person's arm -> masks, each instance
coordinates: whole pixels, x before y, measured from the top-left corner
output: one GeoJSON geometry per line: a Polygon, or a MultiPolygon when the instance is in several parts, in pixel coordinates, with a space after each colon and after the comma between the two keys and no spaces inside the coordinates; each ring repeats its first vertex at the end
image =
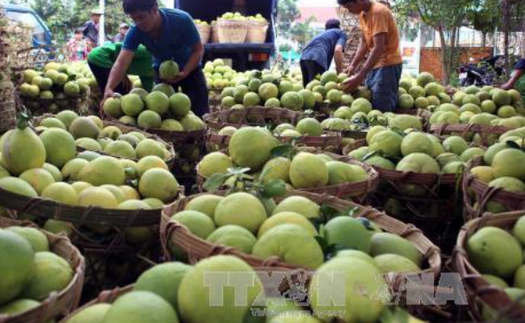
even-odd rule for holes
{"type": "Polygon", "coordinates": [[[525,73],[525,69],[514,69],[516,70],[512,73],[512,77],[506,83],[501,86],[502,89],[507,90],[512,89],[514,88],[516,83],[525,73]]]}
{"type": "Polygon", "coordinates": [[[342,72],[343,64],[343,46],[338,44],[335,48],[334,51],[334,59],[337,73],[339,74],[342,72]]]}
{"type": "Polygon", "coordinates": [[[357,51],[349,67],[346,72],[349,76],[352,76],[356,70],[356,69],[363,60],[365,57],[368,51],[368,49],[364,35],[362,35],[361,38],[357,51]]]}
{"type": "Polygon", "coordinates": [[[348,81],[343,84],[343,89],[348,92],[354,91],[364,80],[366,76],[374,67],[379,61],[384,52],[386,45],[386,33],[381,33],[374,36],[374,47],[364,65],[362,69],[355,75],[351,77],[349,81],[348,81]]]}
{"type": "Polygon", "coordinates": [[[105,100],[114,95],[114,90],[122,81],[132,61],[134,56],[134,52],[126,49],[122,49],[116,61],[111,70],[106,87],[104,91],[104,95],[103,99],[101,103],[101,109],[105,101],[105,100]]]}

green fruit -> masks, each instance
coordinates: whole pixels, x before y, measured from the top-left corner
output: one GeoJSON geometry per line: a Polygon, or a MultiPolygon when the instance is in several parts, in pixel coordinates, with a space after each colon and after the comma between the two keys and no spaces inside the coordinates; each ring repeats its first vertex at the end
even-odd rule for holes
{"type": "Polygon", "coordinates": [[[162,120],[160,115],[157,113],[153,111],[149,110],[145,110],[140,113],[137,119],[137,123],[139,127],[146,128],[160,128],[162,124],[162,120]]]}
{"type": "Polygon", "coordinates": [[[123,114],[123,113],[120,100],[121,99],[112,97],[107,99],[104,103],[103,108],[104,113],[109,116],[116,119],[120,118],[123,114]]]}
{"type": "Polygon", "coordinates": [[[401,131],[404,131],[408,129],[422,130],[422,126],[421,121],[418,117],[409,115],[396,115],[394,116],[388,120],[388,124],[390,128],[395,129],[393,128],[397,128],[401,131]]]}
{"type": "Polygon", "coordinates": [[[100,143],[95,140],[91,138],[80,138],[75,141],[76,146],[80,147],[86,150],[95,151],[101,151],[102,149],[102,147],[100,143]]]}
{"type": "Polygon", "coordinates": [[[182,126],[177,120],[171,119],[165,119],[167,120],[163,120],[160,127],[161,130],[174,131],[183,131],[183,127],[182,126]]]}
{"type": "Polygon", "coordinates": [[[34,168],[26,171],[21,174],[19,178],[30,184],[34,188],[36,192],[40,195],[45,188],[51,184],[55,182],[54,177],[46,170],[42,168],[34,168]]]}
{"type": "Polygon", "coordinates": [[[273,228],[283,224],[295,224],[301,226],[306,232],[310,233],[314,238],[318,234],[316,229],[313,225],[307,218],[302,215],[298,213],[292,212],[281,212],[271,216],[271,217],[264,221],[258,231],[258,239],[262,236],[267,232],[273,228]]]}
{"type": "Polygon", "coordinates": [[[222,226],[230,224],[238,225],[247,229],[252,232],[256,232],[267,217],[266,211],[261,201],[254,196],[250,194],[242,192],[238,192],[229,195],[219,202],[215,210],[215,222],[218,226],[222,226]],[[246,214],[246,210],[250,210],[248,217],[246,214]]]}
{"type": "Polygon", "coordinates": [[[328,185],[336,185],[346,183],[353,183],[366,181],[369,177],[365,170],[360,167],[355,165],[351,165],[343,162],[337,161],[330,161],[326,163],[329,175],[329,180],[328,185]]]}
{"type": "Polygon", "coordinates": [[[160,115],[161,115],[167,112],[169,108],[170,104],[169,99],[167,95],[161,92],[157,91],[148,94],[145,99],[146,107],[148,109],[153,111],[160,115]]]}
{"type": "Polygon", "coordinates": [[[37,135],[29,128],[20,129],[18,128],[6,135],[5,137],[2,149],[2,164],[9,173],[14,176],[18,176],[25,171],[32,168],[41,168],[45,162],[46,158],[46,153],[45,146],[37,135]]]}
{"type": "Polygon", "coordinates": [[[233,163],[240,167],[248,167],[253,171],[259,170],[270,158],[272,149],[276,147],[278,144],[277,140],[267,131],[263,129],[254,127],[245,127],[236,131],[232,136],[229,143],[229,150],[233,163]]]}
{"type": "Polygon", "coordinates": [[[414,99],[415,100],[420,97],[424,97],[425,95],[425,91],[423,87],[419,86],[414,86],[410,88],[409,93],[414,99]]]}
{"type": "Polygon", "coordinates": [[[509,287],[507,283],[502,279],[493,275],[483,274],[482,277],[486,279],[489,284],[494,285],[501,288],[507,288],[509,287]]]}
{"type": "Polygon", "coordinates": [[[66,130],[66,128],[65,126],[59,119],[55,118],[47,117],[49,118],[45,118],[40,122],[39,126],[43,127],[52,128],[57,128],[61,129],[66,130]]]}
{"type": "Polygon", "coordinates": [[[38,197],[38,195],[34,188],[30,184],[23,180],[18,178],[14,177],[7,176],[0,179],[0,188],[4,190],[9,191],[13,193],[33,198],[38,197]]]}
{"type": "Polygon", "coordinates": [[[491,274],[499,277],[505,279],[511,278],[515,272],[521,265],[523,261],[523,251],[518,241],[507,232],[499,228],[493,227],[484,227],[478,231],[468,239],[466,247],[468,255],[468,259],[473,266],[483,274],[491,274]]]}
{"type": "Polygon", "coordinates": [[[219,152],[214,152],[207,155],[199,162],[198,166],[198,170],[200,174],[206,178],[211,176],[211,175],[219,173],[220,174],[227,173],[229,168],[233,167],[232,161],[230,157],[223,153],[219,152]]]}
{"type": "Polygon", "coordinates": [[[118,206],[118,201],[112,193],[108,190],[103,188],[97,187],[89,187],[82,190],[82,192],[78,193],[78,205],[83,207],[94,206],[103,208],[108,209],[116,209],[118,206]]]}
{"type": "Polygon", "coordinates": [[[170,304],[161,297],[153,293],[145,291],[133,291],[120,296],[111,306],[104,317],[102,323],[128,322],[131,323],[162,323],[166,322],[179,323],[176,312],[170,304]]]}
{"type": "Polygon", "coordinates": [[[349,249],[345,249],[337,252],[335,256],[338,257],[353,257],[361,259],[366,261],[372,265],[377,267],[378,266],[374,259],[368,254],[362,251],[358,250],[349,249]]]}
{"type": "Polygon", "coordinates": [[[289,175],[289,171],[291,162],[289,159],[282,157],[275,157],[277,158],[270,159],[264,166],[262,170],[259,178],[261,182],[266,183],[274,179],[278,179],[282,180],[287,183],[290,182],[289,175]]]}
{"type": "Polygon", "coordinates": [[[525,265],[521,265],[516,271],[514,275],[514,280],[513,286],[518,288],[523,289],[525,288],[525,265]]]}
{"type": "Polygon", "coordinates": [[[165,149],[162,144],[152,139],[144,139],[138,143],[135,149],[137,157],[141,159],[147,156],[156,156],[162,159],[166,158],[165,157],[165,149]]]}
{"type": "Polygon", "coordinates": [[[179,73],[179,67],[177,63],[172,60],[168,60],[162,62],[159,67],[159,75],[160,79],[166,80],[169,79],[174,79],[179,73]]]}
{"type": "Polygon", "coordinates": [[[311,153],[301,152],[294,157],[290,165],[290,178],[292,185],[296,188],[300,189],[325,186],[329,183],[329,177],[328,168],[322,159],[311,153]]]}
{"type": "Polygon", "coordinates": [[[104,149],[104,152],[110,155],[123,158],[128,158],[132,159],[136,158],[136,155],[135,150],[132,145],[125,141],[121,140],[117,140],[107,144],[104,149]]]}
{"type": "Polygon", "coordinates": [[[313,236],[304,230],[304,228],[296,224],[281,224],[269,230],[259,238],[253,248],[252,254],[257,257],[264,259],[275,256],[280,258],[284,262],[294,265],[306,267],[312,269],[318,268],[323,262],[323,253],[319,245],[313,236]]]}
{"type": "Polygon", "coordinates": [[[100,130],[96,123],[91,119],[87,117],[79,117],[74,119],[71,124],[68,131],[72,134],[75,139],[82,138],[91,138],[96,139],[100,133],[100,130]]]}
{"type": "Polygon", "coordinates": [[[123,96],[122,95],[121,102],[121,108],[125,115],[135,117],[139,115],[142,112],[144,108],[144,103],[139,95],[130,93],[123,96]]]}
{"type": "Polygon", "coordinates": [[[287,92],[282,95],[282,96],[280,100],[283,107],[292,110],[296,111],[300,111],[303,107],[304,103],[302,96],[296,92],[287,92]]]}
{"type": "Polygon", "coordinates": [[[420,268],[422,264],[422,255],[418,250],[411,242],[396,235],[389,233],[383,232],[374,234],[371,239],[371,249],[370,253],[373,257],[384,254],[396,254],[404,257],[410,260],[420,268]]]}
{"type": "Polygon", "coordinates": [[[415,273],[421,271],[419,267],[410,260],[402,256],[395,254],[383,254],[375,257],[374,259],[378,265],[382,273],[415,273]]]}
{"type": "Polygon", "coordinates": [[[432,156],[434,147],[430,138],[426,134],[418,132],[411,132],[405,137],[403,139],[401,143],[401,152],[404,157],[412,153],[423,153],[432,156]]]}
{"type": "Polygon", "coordinates": [[[519,165],[524,165],[525,161],[525,152],[517,149],[505,149],[496,153],[493,158],[491,165],[493,169],[496,178],[503,177],[514,177],[523,181],[525,181],[525,169],[519,165]]]}
{"type": "Polygon", "coordinates": [[[215,195],[207,194],[203,194],[205,195],[200,195],[194,198],[185,206],[185,210],[192,210],[201,212],[209,216],[213,221],[215,217],[215,210],[220,201],[222,201],[223,197],[215,195]]]}
{"type": "Polygon", "coordinates": [[[399,156],[401,153],[401,145],[403,140],[402,136],[395,132],[390,130],[387,130],[376,133],[371,139],[369,147],[372,151],[376,151],[378,152],[382,151],[386,156],[395,157],[399,156]]]}
{"type": "Polygon", "coordinates": [[[377,322],[381,312],[385,306],[385,300],[389,299],[388,292],[388,288],[377,267],[362,259],[351,257],[335,257],[324,264],[316,271],[312,279],[309,290],[309,301],[310,305],[319,318],[326,322],[335,317],[339,318],[343,322],[349,323],[368,322],[377,322]],[[338,298],[337,304],[331,300],[337,295],[340,296],[340,291],[345,293],[338,298]]]}
{"type": "Polygon", "coordinates": [[[175,91],[171,85],[164,83],[161,83],[157,84],[153,87],[152,92],[157,92],[155,91],[161,92],[170,97],[175,94],[175,91]]]}
{"type": "Polygon", "coordinates": [[[206,240],[212,243],[234,248],[244,253],[251,254],[253,247],[257,241],[255,237],[251,232],[244,228],[240,226],[236,225],[226,225],[216,229],[216,230],[208,236],[206,240]]]}
{"type": "Polygon", "coordinates": [[[35,258],[31,245],[27,240],[15,233],[4,230],[0,230],[0,258],[3,260],[0,263],[0,272],[2,272],[3,278],[0,282],[0,304],[4,304],[12,300],[20,294],[33,275],[34,258],[35,258]]]}
{"type": "Polygon", "coordinates": [[[53,200],[59,203],[70,205],[76,205],[78,200],[78,194],[73,187],[66,183],[58,182],[57,183],[53,183],[46,187],[42,193],[40,197],[53,200]]]}
{"type": "Polygon", "coordinates": [[[285,212],[295,212],[300,214],[304,216],[309,219],[318,218],[320,217],[320,206],[307,198],[300,196],[290,196],[281,201],[274,210],[272,214],[274,215],[278,213],[285,212]]]}
{"type": "Polygon", "coordinates": [[[316,136],[321,136],[323,132],[323,130],[321,124],[314,118],[306,118],[299,121],[296,127],[296,130],[303,135],[316,136]]]}
{"type": "Polygon", "coordinates": [[[98,303],[100,304],[95,304],[81,310],[74,314],[68,319],[67,323],[102,323],[104,318],[104,317],[111,307],[111,304],[102,303],[98,303]]]}
{"type": "Polygon", "coordinates": [[[461,154],[460,158],[461,158],[463,162],[467,162],[473,158],[477,156],[484,156],[485,151],[482,149],[478,147],[472,147],[467,149],[461,154]]]}
{"type": "Polygon", "coordinates": [[[329,221],[324,227],[323,234],[329,245],[335,244],[344,249],[353,249],[362,251],[366,253],[370,253],[370,234],[361,221],[357,220],[357,219],[345,216],[338,216],[329,221]]]}
{"type": "Polygon", "coordinates": [[[434,82],[435,80],[434,76],[431,73],[425,72],[421,73],[420,73],[417,78],[417,84],[422,87],[424,87],[428,84],[434,82]]]}
{"type": "Polygon", "coordinates": [[[182,93],[177,93],[170,96],[169,101],[169,106],[170,110],[177,118],[181,118],[184,117],[190,112],[191,108],[191,102],[188,96],[182,93]]]}
{"type": "Polygon", "coordinates": [[[516,222],[513,228],[513,229],[512,233],[517,240],[523,245],[525,245],[525,217],[520,217],[516,222]]]}
{"type": "Polygon", "coordinates": [[[407,94],[403,94],[399,96],[398,103],[398,107],[401,109],[410,109],[414,108],[414,99],[411,95],[407,94]]]}
{"type": "Polygon", "coordinates": [[[79,174],[79,178],[83,181],[91,184],[96,186],[105,185],[103,184],[123,185],[125,180],[125,174],[124,170],[122,166],[116,158],[107,156],[103,156],[91,161],[85,166],[82,169],[79,174]]]}
{"type": "Polygon", "coordinates": [[[11,315],[15,315],[28,311],[37,307],[40,306],[40,303],[36,301],[27,299],[17,299],[0,307],[0,315],[4,314],[11,315]]]}
{"type": "Polygon", "coordinates": [[[469,148],[469,146],[467,142],[462,137],[456,136],[450,136],[443,141],[443,146],[445,150],[445,151],[454,153],[455,154],[460,156],[465,150],[469,148]]]}
{"type": "Polygon", "coordinates": [[[159,168],[154,168],[146,171],[141,177],[139,181],[139,191],[142,197],[149,198],[156,198],[166,203],[172,201],[177,195],[179,191],[179,184],[174,176],[167,170],[159,168]]]}
{"type": "Polygon", "coordinates": [[[57,292],[61,291],[68,286],[73,277],[73,270],[65,260],[54,253],[44,251],[35,253],[34,274],[22,293],[22,297],[41,301],[45,300],[52,292],[57,292]]]}
{"type": "Polygon", "coordinates": [[[266,101],[272,98],[277,98],[279,94],[279,90],[277,86],[275,84],[271,83],[264,83],[259,87],[258,92],[259,95],[262,100],[266,101]]]}
{"type": "Polygon", "coordinates": [[[257,93],[253,92],[249,92],[245,94],[243,100],[243,105],[247,107],[260,105],[261,100],[257,93]]]}
{"type": "Polygon", "coordinates": [[[499,152],[506,149],[511,148],[505,143],[496,143],[488,148],[485,153],[483,158],[485,163],[488,165],[492,165],[492,162],[495,155],[499,152]]]}
{"type": "Polygon", "coordinates": [[[371,111],[372,110],[372,106],[370,102],[366,99],[362,98],[358,98],[352,102],[351,108],[353,112],[360,112],[367,113],[371,111]]]}
{"type": "Polygon", "coordinates": [[[64,179],[68,179],[74,181],[79,180],[80,178],[80,174],[84,167],[90,163],[86,159],[75,158],[66,163],[63,167],[61,172],[64,179]]]}
{"type": "Polygon", "coordinates": [[[159,168],[167,170],[169,170],[169,169],[164,160],[157,156],[145,156],[138,161],[136,165],[137,175],[138,173],[139,177],[143,175],[147,170],[155,168],[159,168]]]}
{"type": "Polygon", "coordinates": [[[494,89],[491,94],[492,96],[492,101],[499,107],[507,105],[509,105],[512,103],[512,99],[510,95],[507,91],[499,89],[494,89]]]}

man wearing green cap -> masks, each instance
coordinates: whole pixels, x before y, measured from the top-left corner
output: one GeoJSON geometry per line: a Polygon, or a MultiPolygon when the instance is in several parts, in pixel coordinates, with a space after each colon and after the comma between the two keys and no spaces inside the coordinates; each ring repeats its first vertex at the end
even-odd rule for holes
{"type": "MultiPolygon", "coordinates": [[[[122,48],[122,43],[111,43],[96,48],[91,51],[88,57],[88,63],[98,83],[100,90],[104,93],[108,80],[110,72],[118,57],[122,48]]],[[[154,71],[152,65],[152,56],[143,45],[140,45],[136,51],[132,61],[127,70],[127,75],[136,75],[140,77],[143,88],[149,92],[152,89],[154,81],[154,71]]],[[[124,78],[118,86],[116,87],[115,92],[122,94],[128,93],[131,87],[128,78],[124,78]]]]}

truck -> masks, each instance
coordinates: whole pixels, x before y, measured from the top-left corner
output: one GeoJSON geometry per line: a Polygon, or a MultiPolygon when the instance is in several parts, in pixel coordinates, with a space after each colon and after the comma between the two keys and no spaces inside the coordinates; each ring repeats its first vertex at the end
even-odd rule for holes
{"type": "Polygon", "coordinates": [[[240,71],[269,68],[271,56],[275,54],[276,50],[275,45],[275,23],[277,11],[277,0],[213,0],[211,5],[210,0],[175,0],[175,7],[189,13],[195,19],[206,21],[210,23],[227,12],[239,12],[245,15],[253,15],[260,14],[270,23],[265,43],[208,43],[204,45],[205,53],[203,59],[205,61],[210,61],[219,58],[231,60],[233,69],[240,71]]]}
{"type": "Polygon", "coordinates": [[[33,26],[33,48],[42,48],[48,51],[52,51],[54,47],[53,45],[52,36],[51,32],[42,18],[31,8],[19,5],[3,4],[2,7],[5,12],[6,17],[10,20],[20,22],[29,25],[33,26]]]}

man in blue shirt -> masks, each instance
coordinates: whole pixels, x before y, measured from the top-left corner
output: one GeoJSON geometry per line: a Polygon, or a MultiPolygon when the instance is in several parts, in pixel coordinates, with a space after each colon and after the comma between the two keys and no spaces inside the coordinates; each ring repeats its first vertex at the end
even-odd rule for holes
{"type": "Polygon", "coordinates": [[[525,58],[523,58],[517,63],[514,69],[514,71],[511,75],[511,78],[506,83],[501,86],[502,89],[506,90],[513,89],[518,80],[525,74],[525,58]]]}
{"type": "Polygon", "coordinates": [[[208,97],[208,92],[205,78],[200,65],[204,50],[200,37],[192,18],[188,13],[176,9],[158,8],[157,0],[123,0],[123,10],[135,22],[126,35],[121,51],[111,71],[104,94],[103,102],[114,94],[114,90],[122,80],[133,59],[134,53],[140,44],[144,45],[154,58],[153,67],[157,75],[157,79],[161,82],[171,84],[176,90],[179,86],[185,94],[189,97],[192,103],[192,111],[199,117],[209,112],[208,97]],[[179,66],[180,72],[174,79],[158,79],[158,70],[161,63],[167,60],[174,60],[179,66]]]}
{"type": "Polygon", "coordinates": [[[303,78],[303,83],[305,87],[309,83],[319,74],[321,74],[328,70],[333,59],[335,60],[336,68],[338,74],[342,72],[343,55],[344,49],[347,39],[346,33],[340,29],[340,21],[336,19],[329,19],[325,25],[325,30],[310,41],[303,51],[300,62],[303,78]]]}

